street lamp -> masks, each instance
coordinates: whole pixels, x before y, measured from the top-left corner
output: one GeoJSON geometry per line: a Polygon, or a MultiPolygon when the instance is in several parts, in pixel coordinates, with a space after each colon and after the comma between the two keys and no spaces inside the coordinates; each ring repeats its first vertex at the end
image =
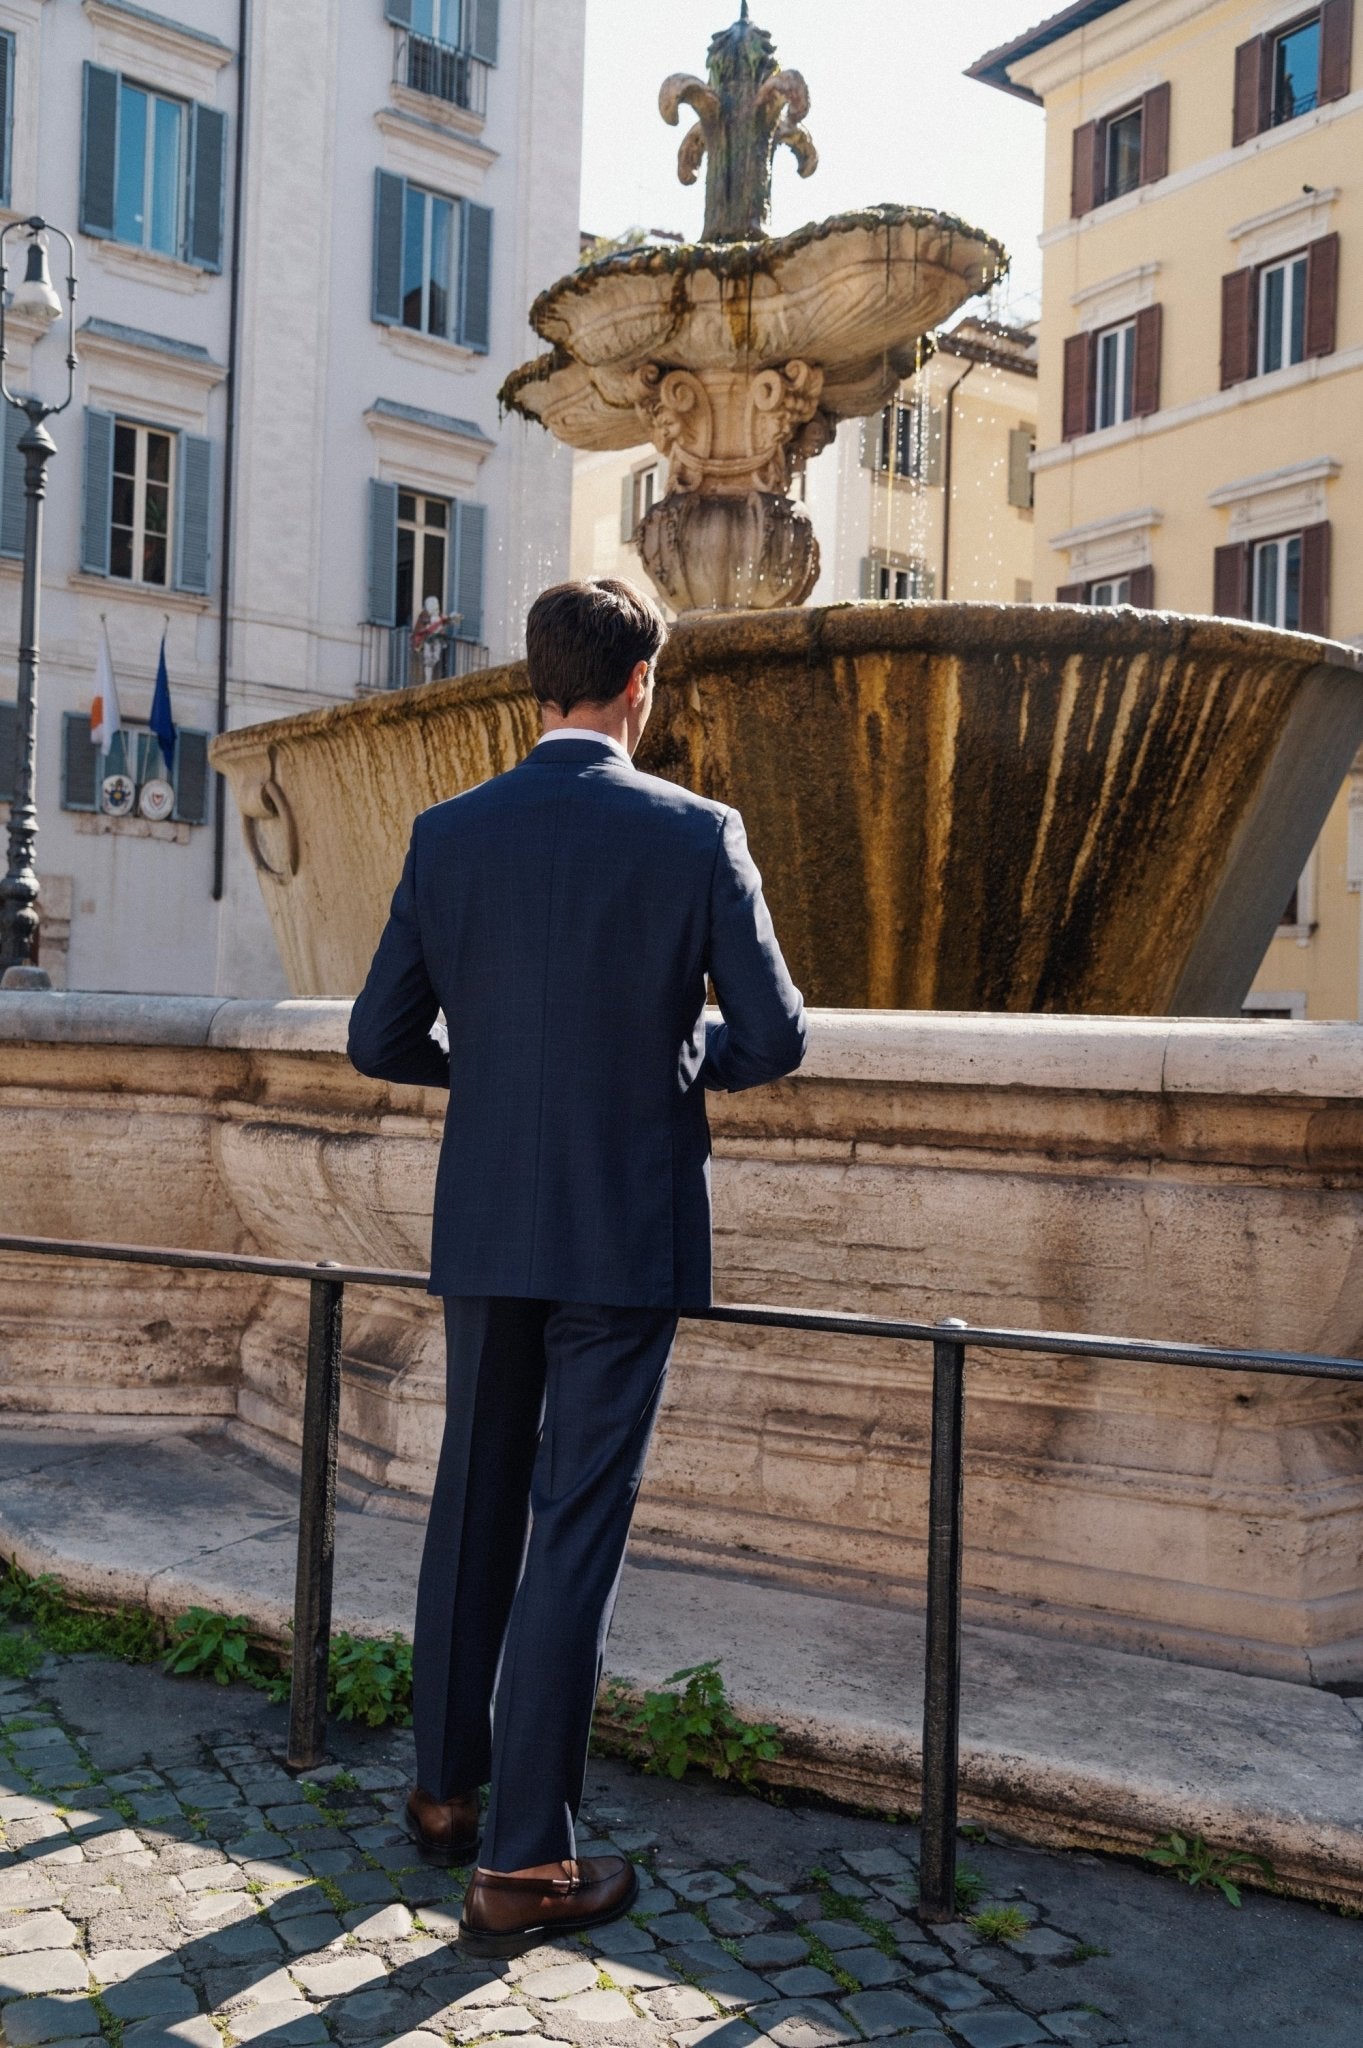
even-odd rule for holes
{"type": "Polygon", "coordinates": [[[34,799],[36,770],[38,638],[42,517],[47,462],[56,446],[44,423],[72,403],[77,359],[74,346],[74,248],[69,236],[37,216],[8,223],[0,232],[0,397],[25,415],[28,423],[16,446],[25,459],[25,525],[13,783],[8,834],[8,868],[0,888],[0,988],[50,988],[50,978],[37,963],[39,883],[34,865],[38,821],[34,799]],[[48,273],[46,234],[58,233],[67,246],[68,383],[66,397],[56,405],[12,392],[7,378],[6,313],[41,323],[36,340],[62,315],[62,304],[48,273]],[[28,235],[25,273],[5,307],[7,242],[14,233],[28,235]]]}

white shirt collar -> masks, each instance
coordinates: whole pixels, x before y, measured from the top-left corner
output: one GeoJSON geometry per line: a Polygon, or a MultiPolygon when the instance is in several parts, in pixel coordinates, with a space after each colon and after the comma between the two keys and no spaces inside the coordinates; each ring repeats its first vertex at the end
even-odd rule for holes
{"type": "Polygon", "coordinates": [[[618,740],[602,732],[580,727],[565,725],[542,734],[538,744],[560,740],[591,740],[607,745],[627,765],[633,765],[627,749],[618,740]]]}

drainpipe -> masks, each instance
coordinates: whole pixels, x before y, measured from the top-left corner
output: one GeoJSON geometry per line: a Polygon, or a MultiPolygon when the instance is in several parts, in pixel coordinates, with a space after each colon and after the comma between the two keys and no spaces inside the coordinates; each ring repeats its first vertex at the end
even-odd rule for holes
{"type": "MultiPolygon", "coordinates": [[[[236,444],[238,343],[245,146],[246,77],[248,52],[249,0],[239,0],[238,37],[238,80],[235,133],[229,288],[229,324],[221,527],[221,563],[218,634],[216,733],[226,731],[228,710],[228,669],[236,444]]],[[[214,773],[212,900],[220,903],[224,894],[227,791],[223,775],[214,773]]]]}
{"type": "Polygon", "coordinates": [[[944,434],[943,467],[944,502],[941,559],[941,599],[947,599],[949,577],[952,509],[954,402],[957,391],[978,365],[978,360],[972,360],[959,378],[953,381],[947,396],[944,434]]]}

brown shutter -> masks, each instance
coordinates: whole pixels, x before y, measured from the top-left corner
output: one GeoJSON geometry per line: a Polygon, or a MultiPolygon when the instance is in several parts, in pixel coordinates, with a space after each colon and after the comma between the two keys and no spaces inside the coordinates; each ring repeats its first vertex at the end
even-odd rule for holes
{"type": "Polygon", "coordinates": [[[1167,176],[1169,165],[1170,110],[1170,84],[1166,82],[1153,88],[1144,95],[1142,104],[1140,180],[1144,186],[1167,176]]]}
{"type": "Polygon", "coordinates": [[[1303,632],[1325,635],[1329,629],[1331,530],[1329,521],[1306,527],[1302,532],[1300,628],[1303,632]]]}
{"type": "Polygon", "coordinates": [[[1151,611],[1154,607],[1154,565],[1144,564],[1132,570],[1129,579],[1130,591],[1129,602],[1132,606],[1151,611]]]}
{"type": "Polygon", "coordinates": [[[1350,89],[1354,0],[1324,0],[1321,10],[1319,101],[1323,103],[1346,97],[1350,89]]]}
{"type": "Polygon", "coordinates": [[[1241,542],[1218,547],[1215,551],[1213,612],[1219,617],[1244,618],[1250,615],[1250,549],[1248,544],[1241,542]]]}
{"type": "Polygon", "coordinates": [[[1092,430],[1094,395],[1093,373],[1094,337],[1086,332],[1066,338],[1064,346],[1063,374],[1062,438],[1068,440],[1076,438],[1092,430]]]}
{"type": "Polygon", "coordinates": [[[1088,585],[1080,582],[1060,585],[1056,592],[1056,602],[1068,604],[1081,604],[1086,602],[1088,585]]]}
{"type": "Polygon", "coordinates": [[[1133,378],[1133,413],[1139,417],[1159,411],[1162,325],[1162,306],[1157,304],[1138,311],[1135,324],[1135,352],[1133,378]]]}
{"type": "Polygon", "coordinates": [[[1336,344],[1336,316],[1340,237],[1334,232],[1308,244],[1305,329],[1305,355],[1318,356],[1334,353],[1336,344]]]}
{"type": "Polygon", "coordinates": [[[1254,372],[1254,361],[1257,300],[1255,271],[1251,266],[1222,276],[1221,387],[1225,388],[1250,378],[1254,372]]]}
{"type": "Polygon", "coordinates": [[[1268,126],[1270,117],[1269,96],[1271,88],[1271,42],[1267,36],[1258,36],[1238,47],[1235,53],[1233,126],[1233,144],[1238,145],[1261,132],[1268,126]]]}
{"type": "Polygon", "coordinates": [[[1077,218],[1093,209],[1102,199],[1102,170],[1100,154],[1101,124],[1090,120],[1073,132],[1072,184],[1071,201],[1072,216],[1077,218]]]}

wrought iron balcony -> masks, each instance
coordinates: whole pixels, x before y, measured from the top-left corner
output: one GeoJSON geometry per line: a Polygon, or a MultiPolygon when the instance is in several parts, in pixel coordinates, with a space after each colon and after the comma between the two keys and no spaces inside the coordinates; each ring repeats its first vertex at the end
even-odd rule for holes
{"type": "Polygon", "coordinates": [[[445,42],[406,31],[397,36],[394,79],[409,89],[436,98],[481,117],[486,114],[489,64],[445,42]]]}
{"type": "Polygon", "coordinates": [[[488,648],[483,644],[439,634],[433,636],[420,648],[414,647],[412,628],[365,625],[362,629],[359,693],[364,695],[421,685],[474,673],[488,666],[488,648]]]}

